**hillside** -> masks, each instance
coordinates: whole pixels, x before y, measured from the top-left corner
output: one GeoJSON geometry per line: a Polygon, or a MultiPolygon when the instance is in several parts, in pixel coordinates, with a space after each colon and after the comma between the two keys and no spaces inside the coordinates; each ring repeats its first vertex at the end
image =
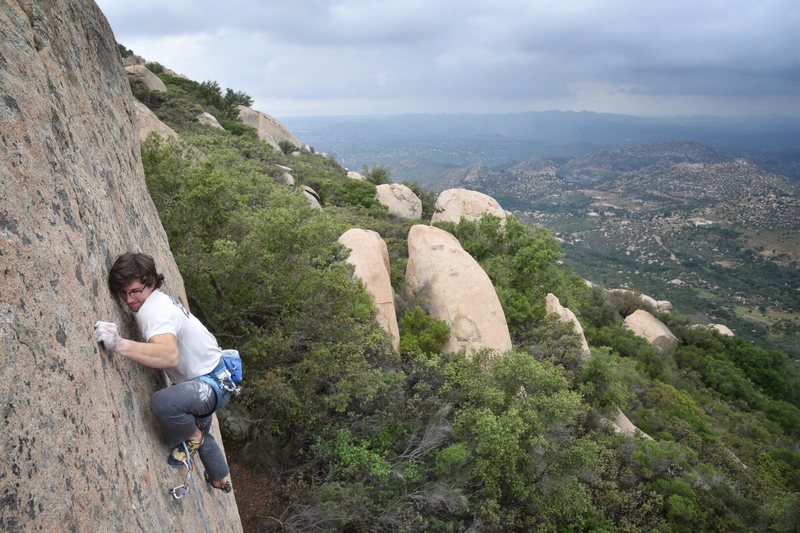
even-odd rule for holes
{"type": "Polygon", "coordinates": [[[450,233],[491,280],[506,318],[513,349],[505,353],[442,353],[455,328],[433,317],[424,297],[407,290],[411,227],[428,227],[435,196],[412,183],[422,202],[422,219],[398,218],[376,199],[376,182],[387,179],[386,172],[368,172],[367,180],[350,179],[344,166],[312,149],[283,143],[277,150],[235,117],[233,103],[247,103],[247,95],[223,90],[215,83],[180,79],[152,63],[167,91],[158,93],[134,84],[133,93],[180,136],[169,142],[152,135],[142,143],[142,159],[148,186],[184,278],[191,306],[224,345],[239,347],[246,365],[245,393],[220,414],[228,454],[253,491],[235,492],[245,530],[395,531],[668,530],[791,530],[798,526],[800,454],[795,450],[800,426],[800,368],[783,353],[694,326],[684,314],[659,315],[681,342],[676,349],[663,353],[622,326],[625,316],[647,303],[633,296],[614,296],[598,288],[591,289],[571,271],[557,264],[563,250],[549,231],[524,224],[512,216],[502,225],[496,217],[436,225],[450,233]],[[353,227],[376,231],[385,242],[400,333],[398,350],[376,320],[374,304],[346,260],[348,253],[336,240],[353,227]],[[547,293],[553,293],[580,318],[592,353],[588,362],[574,329],[545,312],[547,293]],[[605,421],[621,408],[648,438],[616,434],[605,421]],[[224,129],[201,124],[196,117],[205,109],[224,129]],[[304,191],[313,188],[320,204],[312,206],[304,191]]]}

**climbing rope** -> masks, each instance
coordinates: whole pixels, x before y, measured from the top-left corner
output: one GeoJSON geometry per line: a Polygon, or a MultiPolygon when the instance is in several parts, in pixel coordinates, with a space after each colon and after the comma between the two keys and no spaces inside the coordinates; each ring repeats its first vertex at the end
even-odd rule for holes
{"type": "Polygon", "coordinates": [[[204,526],[205,533],[212,533],[204,507],[196,480],[191,475],[194,469],[194,462],[189,453],[188,447],[184,441],[182,445],[186,454],[186,459],[184,463],[186,470],[185,476],[182,484],[168,490],[176,501],[185,498],[189,493],[189,483],[191,480],[194,489],[195,499],[200,513],[200,517],[204,526]]]}

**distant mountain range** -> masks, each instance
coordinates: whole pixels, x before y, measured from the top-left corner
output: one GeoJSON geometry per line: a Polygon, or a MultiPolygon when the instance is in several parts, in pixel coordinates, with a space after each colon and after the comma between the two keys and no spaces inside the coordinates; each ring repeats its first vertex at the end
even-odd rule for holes
{"type": "Polygon", "coordinates": [[[380,164],[391,168],[396,178],[415,181],[435,187],[436,178],[448,169],[478,163],[491,167],[540,157],[555,158],[572,158],[599,150],[673,141],[696,141],[727,154],[745,158],[769,171],[800,179],[800,122],[787,117],[763,116],[724,118],[703,116],[660,118],[581,112],[548,111],[511,114],[413,114],[388,116],[314,117],[280,117],[281,121],[305,143],[312,145],[319,151],[334,154],[341,163],[353,169],[380,164]]]}

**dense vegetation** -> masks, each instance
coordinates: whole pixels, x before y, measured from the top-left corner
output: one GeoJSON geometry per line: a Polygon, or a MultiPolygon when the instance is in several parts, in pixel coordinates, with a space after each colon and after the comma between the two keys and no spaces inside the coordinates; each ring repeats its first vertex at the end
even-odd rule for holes
{"type": "MultiPolygon", "coordinates": [[[[183,276],[192,309],[214,331],[223,346],[240,348],[246,363],[245,393],[222,413],[227,448],[236,462],[277,481],[276,504],[244,519],[251,529],[302,531],[397,531],[714,530],[796,531],[800,526],[800,372],[784,354],[692,327],[683,316],[663,317],[683,342],[674,353],[662,354],[621,327],[623,313],[642,304],[625,298],[613,300],[557,265],[561,250],[551,234],[510,219],[504,229],[497,218],[444,225],[481,264],[497,286],[516,348],[505,356],[482,352],[472,358],[439,352],[449,333],[447,325],[429,316],[415,298],[404,294],[403,279],[407,252],[404,240],[412,223],[394,218],[374,200],[374,182],[351,180],[336,162],[303,150],[296,156],[273,150],[230,117],[227,132],[200,127],[192,121],[200,108],[226,117],[217,98],[205,99],[203,86],[160,73],[170,91],[160,97],[136,89],[182,137],[181,145],[151,137],[142,147],[146,178],[183,276]],[[352,276],[336,238],[353,226],[379,231],[389,247],[401,329],[401,350],[394,352],[385,333],[375,323],[372,302],[352,276]],[[577,336],[544,312],[544,296],[551,291],[579,315],[594,351],[590,363],[582,364],[577,336]],[[616,436],[602,421],[621,407],[651,439],[616,436]],[[278,165],[290,166],[297,181],[319,192],[325,209],[311,209],[302,194],[282,184],[278,165]]],[[[432,196],[424,193],[425,211],[430,214],[432,196]]]]}

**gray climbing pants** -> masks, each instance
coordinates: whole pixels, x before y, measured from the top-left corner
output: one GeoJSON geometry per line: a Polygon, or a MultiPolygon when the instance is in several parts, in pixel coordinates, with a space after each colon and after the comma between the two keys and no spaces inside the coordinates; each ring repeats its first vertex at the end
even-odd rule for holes
{"type": "MultiPolygon", "coordinates": [[[[208,383],[195,379],[173,385],[157,391],[151,398],[150,407],[161,430],[162,440],[170,449],[182,442],[188,440],[198,427],[203,431],[203,443],[198,452],[205,469],[212,480],[222,480],[228,475],[229,470],[223,453],[210,431],[213,419],[210,413],[216,405],[216,393],[208,383]]],[[[228,403],[231,393],[225,392],[221,408],[228,403]]]]}

